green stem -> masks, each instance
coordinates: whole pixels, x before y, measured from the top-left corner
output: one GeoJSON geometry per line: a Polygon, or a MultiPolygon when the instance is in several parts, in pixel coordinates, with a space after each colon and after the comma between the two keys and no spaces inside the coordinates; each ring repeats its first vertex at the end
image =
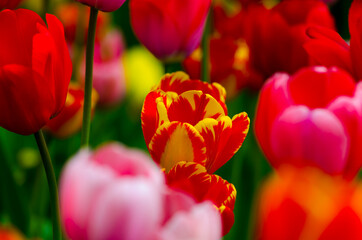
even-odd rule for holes
{"type": "Polygon", "coordinates": [[[211,14],[212,8],[210,8],[207,18],[203,35],[202,42],[201,41],[202,53],[201,71],[201,75],[202,81],[206,82],[210,82],[210,74],[209,53],[210,49],[209,44],[209,39],[211,28],[210,24],[211,20],[211,14]]]}
{"type": "Polygon", "coordinates": [[[89,21],[88,34],[86,50],[86,63],[85,84],[85,88],[83,116],[83,122],[81,142],[81,147],[87,147],[89,144],[89,140],[91,120],[91,101],[92,91],[93,71],[94,51],[94,47],[96,27],[98,11],[95,7],[91,7],[91,11],[89,21]]]}
{"type": "Polygon", "coordinates": [[[53,240],[61,240],[62,238],[60,218],[59,207],[59,201],[57,188],[57,184],[55,175],[51,160],[47,147],[42,130],[40,130],[34,134],[39,150],[43,163],[46,174],[47,179],[49,188],[51,205],[52,214],[53,228],[53,240]]]}
{"type": "Polygon", "coordinates": [[[45,22],[46,22],[46,15],[48,11],[49,7],[49,0],[43,0],[43,9],[42,16],[45,22]]]}

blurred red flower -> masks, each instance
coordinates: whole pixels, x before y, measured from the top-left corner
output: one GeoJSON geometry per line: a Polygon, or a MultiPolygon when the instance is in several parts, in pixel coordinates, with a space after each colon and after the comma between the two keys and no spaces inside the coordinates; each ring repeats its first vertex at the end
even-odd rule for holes
{"type": "Polygon", "coordinates": [[[23,9],[17,10],[5,10],[0,13],[0,32],[4,33],[0,39],[0,111],[2,114],[0,121],[0,126],[10,131],[20,134],[26,135],[35,133],[45,125],[49,120],[57,115],[62,109],[65,102],[72,70],[72,66],[65,40],[63,27],[59,20],[53,15],[46,15],[48,27],[47,28],[44,22],[35,12],[23,9]]]}
{"type": "Polygon", "coordinates": [[[312,239],[319,240],[338,240],[342,239],[355,240],[362,239],[362,213],[361,209],[362,193],[362,188],[336,177],[330,177],[315,169],[295,169],[285,167],[277,175],[273,175],[265,184],[261,191],[259,202],[259,209],[256,239],[263,240],[286,240],[295,239],[308,240],[312,239]]]}
{"type": "Polygon", "coordinates": [[[311,59],[311,64],[329,66],[336,66],[345,70],[354,76],[356,80],[362,80],[362,58],[361,54],[362,50],[362,30],[360,24],[362,17],[362,1],[358,0],[353,1],[349,11],[349,28],[351,37],[349,46],[336,31],[320,27],[310,27],[308,30],[308,34],[311,39],[304,44],[304,46],[311,59]]]}
{"type": "Polygon", "coordinates": [[[142,44],[146,46],[157,58],[164,60],[181,60],[192,52],[199,44],[203,31],[207,15],[212,0],[185,0],[181,1],[175,0],[130,0],[130,7],[131,24],[136,35],[142,44]]]}

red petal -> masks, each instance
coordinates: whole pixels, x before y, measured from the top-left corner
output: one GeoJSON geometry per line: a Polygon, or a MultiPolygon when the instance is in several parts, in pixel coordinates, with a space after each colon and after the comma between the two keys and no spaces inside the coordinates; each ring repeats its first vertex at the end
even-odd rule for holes
{"type": "Polygon", "coordinates": [[[362,29],[362,1],[360,0],[356,0],[352,2],[349,12],[349,28],[351,37],[350,39],[350,43],[351,55],[354,69],[357,80],[361,80],[362,78],[362,58],[360,53],[362,52],[362,34],[361,36],[362,29]]]}
{"type": "Polygon", "coordinates": [[[346,42],[342,39],[338,33],[333,30],[327,28],[319,27],[315,26],[307,29],[307,33],[312,39],[306,42],[304,46],[314,65],[323,65],[327,67],[337,66],[353,74],[353,70],[350,52],[350,48],[346,42]]]}
{"type": "Polygon", "coordinates": [[[157,129],[159,125],[159,121],[158,116],[156,99],[164,95],[159,91],[152,91],[146,96],[142,109],[141,117],[142,127],[143,133],[147,147],[148,147],[151,140],[157,129]]]}
{"type": "Polygon", "coordinates": [[[50,92],[44,84],[45,80],[37,73],[26,67],[17,65],[7,65],[0,68],[0,111],[2,114],[0,121],[0,126],[1,126],[8,130],[19,134],[26,135],[33,134],[42,128],[49,120],[53,113],[54,105],[54,99],[50,92]]]}

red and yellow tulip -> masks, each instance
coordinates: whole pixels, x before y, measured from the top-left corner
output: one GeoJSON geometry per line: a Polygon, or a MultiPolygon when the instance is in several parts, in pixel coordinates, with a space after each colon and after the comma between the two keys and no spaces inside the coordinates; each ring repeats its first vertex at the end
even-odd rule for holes
{"type": "Polygon", "coordinates": [[[190,80],[188,75],[182,72],[177,72],[164,76],[159,85],[154,88],[147,96],[144,103],[141,116],[143,132],[147,146],[154,161],[160,164],[167,172],[179,162],[195,162],[200,164],[205,167],[208,173],[213,173],[230,159],[241,146],[249,130],[250,120],[245,112],[240,113],[236,115],[231,119],[227,114],[227,110],[225,102],[226,92],[222,86],[216,83],[210,84],[202,82],[198,80],[190,80]]]}

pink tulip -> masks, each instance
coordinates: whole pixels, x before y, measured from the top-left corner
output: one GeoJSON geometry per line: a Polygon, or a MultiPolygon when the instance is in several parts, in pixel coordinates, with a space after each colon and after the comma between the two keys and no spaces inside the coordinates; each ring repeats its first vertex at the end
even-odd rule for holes
{"type": "Polygon", "coordinates": [[[137,150],[131,150],[121,145],[114,143],[103,146],[92,154],[89,150],[83,150],[73,157],[67,165],[61,177],[60,188],[60,198],[62,221],[68,237],[72,239],[141,239],[149,240],[164,239],[181,239],[185,236],[189,239],[219,239],[221,235],[221,218],[214,206],[209,202],[198,204],[190,197],[182,193],[175,192],[166,186],[162,172],[147,155],[137,150]]]}
{"type": "Polygon", "coordinates": [[[298,166],[316,166],[330,174],[340,174],[349,179],[353,178],[358,172],[362,165],[362,149],[358,147],[362,142],[362,83],[356,85],[351,76],[347,73],[336,68],[313,67],[303,69],[292,76],[285,74],[275,74],[264,86],[260,94],[255,123],[255,133],[260,145],[271,165],[277,168],[284,164],[290,164],[298,166]]]}
{"type": "MultiPolygon", "coordinates": [[[[122,56],[124,48],[123,40],[120,32],[115,30],[114,30],[107,33],[105,37],[95,44],[93,75],[93,86],[99,95],[98,105],[105,107],[114,106],[122,100],[125,94],[126,88],[125,75],[122,60],[122,56]]],[[[85,73],[85,58],[80,71],[80,79],[84,85],[85,73]]]]}
{"type": "Polygon", "coordinates": [[[169,60],[181,59],[187,56],[196,48],[200,41],[206,20],[207,14],[212,0],[185,0],[181,1],[177,0],[130,0],[130,7],[131,24],[136,35],[142,44],[146,46],[158,59],[169,60]]]}
{"type": "Polygon", "coordinates": [[[77,1],[84,4],[95,8],[105,12],[110,12],[115,11],[122,6],[125,1],[126,0],[75,0],[77,1]]]}

